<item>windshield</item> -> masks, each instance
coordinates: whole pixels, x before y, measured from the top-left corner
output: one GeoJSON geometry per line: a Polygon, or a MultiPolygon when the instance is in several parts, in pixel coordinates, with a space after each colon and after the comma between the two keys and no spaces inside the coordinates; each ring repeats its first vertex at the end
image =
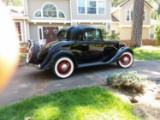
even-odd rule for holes
{"type": "Polygon", "coordinates": [[[65,40],[67,36],[67,33],[64,29],[63,31],[60,31],[57,36],[57,40],[60,41],[65,40]]]}

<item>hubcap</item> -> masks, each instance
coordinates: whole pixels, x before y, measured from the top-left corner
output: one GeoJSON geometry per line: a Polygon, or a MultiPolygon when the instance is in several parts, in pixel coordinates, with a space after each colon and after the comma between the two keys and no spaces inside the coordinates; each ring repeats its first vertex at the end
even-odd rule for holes
{"type": "Polygon", "coordinates": [[[67,71],[68,67],[67,64],[63,64],[61,67],[61,69],[63,72],[67,71]]]}
{"type": "Polygon", "coordinates": [[[128,65],[130,63],[131,59],[132,58],[128,55],[124,55],[120,58],[122,59],[120,60],[123,65],[128,65]]]}
{"type": "Polygon", "coordinates": [[[61,74],[68,74],[69,73],[71,69],[71,64],[66,60],[61,61],[58,65],[58,72],[61,74]]]}

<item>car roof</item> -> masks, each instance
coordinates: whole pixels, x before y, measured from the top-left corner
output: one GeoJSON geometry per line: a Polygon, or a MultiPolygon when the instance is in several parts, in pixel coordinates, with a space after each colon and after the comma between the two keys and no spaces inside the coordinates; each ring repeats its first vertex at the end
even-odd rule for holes
{"type": "Polygon", "coordinates": [[[83,25],[78,25],[76,26],[70,26],[63,29],[64,30],[66,30],[67,31],[72,29],[77,30],[90,29],[99,29],[99,28],[95,26],[83,25]]]}

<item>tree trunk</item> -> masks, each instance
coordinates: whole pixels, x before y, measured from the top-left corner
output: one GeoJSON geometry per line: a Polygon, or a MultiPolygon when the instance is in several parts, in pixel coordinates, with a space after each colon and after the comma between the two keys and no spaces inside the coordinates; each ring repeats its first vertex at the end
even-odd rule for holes
{"type": "Polygon", "coordinates": [[[134,5],[133,14],[132,18],[133,16],[132,26],[131,41],[131,42],[130,46],[133,47],[140,47],[142,44],[142,33],[143,21],[144,17],[143,19],[144,9],[144,1],[146,0],[134,0],[134,5]]]}

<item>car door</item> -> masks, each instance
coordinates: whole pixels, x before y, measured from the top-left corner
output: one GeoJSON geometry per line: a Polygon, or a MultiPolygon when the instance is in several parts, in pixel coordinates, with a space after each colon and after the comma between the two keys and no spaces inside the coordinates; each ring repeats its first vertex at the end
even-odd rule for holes
{"type": "Polygon", "coordinates": [[[86,63],[97,62],[102,60],[104,56],[103,55],[103,51],[105,44],[103,40],[102,41],[101,33],[99,29],[87,28],[89,29],[84,29],[83,32],[80,33],[78,39],[77,37],[77,41],[75,45],[77,47],[75,47],[78,51],[78,53],[76,57],[79,64],[80,63],[86,63]]]}

